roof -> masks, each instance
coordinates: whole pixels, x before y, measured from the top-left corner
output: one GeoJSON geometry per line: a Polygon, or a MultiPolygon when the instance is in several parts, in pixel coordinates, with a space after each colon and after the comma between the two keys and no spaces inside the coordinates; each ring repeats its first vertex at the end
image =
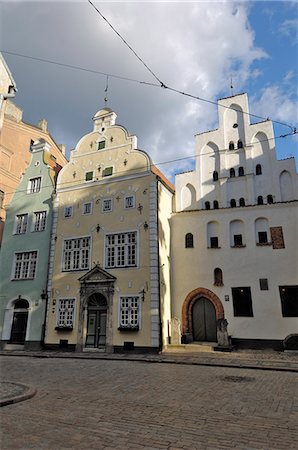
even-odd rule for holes
{"type": "Polygon", "coordinates": [[[153,173],[162,181],[165,186],[169,188],[173,193],[175,192],[175,188],[174,186],[165,176],[155,165],[152,165],[151,168],[152,173],[153,173]]]}
{"type": "Polygon", "coordinates": [[[9,77],[11,81],[15,91],[17,91],[16,83],[8,66],[1,52],[0,53],[0,59],[2,62],[9,77]]]}

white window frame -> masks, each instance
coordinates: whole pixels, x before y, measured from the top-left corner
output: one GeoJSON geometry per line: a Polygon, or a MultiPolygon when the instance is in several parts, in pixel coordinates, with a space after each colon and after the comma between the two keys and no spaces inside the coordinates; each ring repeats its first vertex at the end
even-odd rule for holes
{"type": "Polygon", "coordinates": [[[133,295],[123,295],[119,296],[119,302],[118,323],[119,329],[123,329],[140,330],[141,328],[141,297],[137,294],[138,295],[133,295]],[[124,307],[123,301],[128,301],[129,305],[124,307]],[[131,305],[132,301],[137,302],[137,306],[131,305]],[[133,315],[136,310],[137,318],[134,318],[133,315]],[[125,317],[125,312],[127,313],[127,317],[125,317]],[[133,323],[135,319],[137,323],[133,323]]]}
{"type": "Polygon", "coordinates": [[[83,203],[83,207],[82,214],[85,215],[91,215],[93,211],[93,202],[89,201],[91,202],[87,202],[83,203]],[[90,205],[90,212],[86,212],[85,210],[85,206],[87,205],[90,205]]]}
{"type": "Polygon", "coordinates": [[[114,176],[114,166],[110,165],[112,166],[107,166],[103,169],[102,174],[103,178],[112,176],[113,174],[114,176]],[[108,175],[106,175],[104,174],[106,169],[110,169],[108,168],[112,168],[112,173],[108,175]]]}
{"type": "Polygon", "coordinates": [[[138,268],[139,238],[139,234],[135,229],[130,231],[121,232],[113,233],[107,233],[105,236],[105,240],[104,265],[106,269],[131,268],[138,268]],[[134,236],[134,241],[130,239],[134,236]],[[133,263],[129,262],[133,259],[133,263]]]}
{"type": "Polygon", "coordinates": [[[94,170],[89,170],[91,171],[86,171],[85,174],[84,182],[87,183],[93,182],[94,180],[94,170]],[[92,179],[90,180],[86,180],[86,177],[88,173],[92,173],[92,179]]]}
{"type": "Polygon", "coordinates": [[[82,236],[78,237],[64,238],[62,246],[62,260],[61,264],[62,272],[66,272],[88,270],[90,269],[91,251],[92,247],[91,236],[82,236]],[[84,239],[88,239],[88,246],[83,246],[82,244],[84,239]],[[87,257],[86,256],[86,250],[88,250],[87,257]],[[84,262],[87,261],[87,263],[84,262]]]}
{"type": "Polygon", "coordinates": [[[14,252],[13,268],[12,269],[11,280],[30,280],[35,279],[36,275],[37,268],[38,254],[38,250],[29,250],[31,251],[14,252]],[[21,259],[17,259],[17,255],[21,255],[21,259]],[[34,254],[35,258],[31,258],[32,254],[34,254]],[[15,277],[18,272],[19,276],[15,277]],[[26,254],[28,256],[26,259],[26,254]],[[19,270],[18,268],[19,265],[19,270]]]}
{"type": "Polygon", "coordinates": [[[24,214],[20,214],[16,215],[15,220],[14,234],[17,235],[25,234],[27,232],[28,224],[28,213],[22,213],[24,214]]]}
{"type": "Polygon", "coordinates": [[[66,218],[67,219],[72,217],[73,215],[73,206],[65,206],[64,209],[64,218],[66,218]],[[68,214],[66,214],[66,213],[68,209],[70,213],[68,214]]]}
{"type": "Polygon", "coordinates": [[[41,232],[45,230],[46,229],[47,217],[47,211],[37,211],[35,212],[34,213],[34,219],[32,232],[41,232]]]}
{"type": "Polygon", "coordinates": [[[127,209],[131,209],[135,208],[135,195],[126,195],[124,198],[124,208],[127,209]],[[131,203],[129,203],[129,199],[131,199],[131,203]]]}
{"type": "Polygon", "coordinates": [[[29,180],[27,192],[29,194],[37,193],[40,192],[41,188],[42,177],[32,177],[34,178],[30,178],[29,180]]]}
{"type": "Polygon", "coordinates": [[[113,208],[113,199],[111,198],[106,198],[102,199],[102,212],[105,213],[112,212],[113,208]],[[105,202],[110,202],[110,208],[108,209],[105,208],[105,202]]]}
{"type": "Polygon", "coordinates": [[[58,306],[56,316],[56,327],[59,328],[73,329],[74,327],[76,312],[76,298],[74,297],[63,297],[58,299],[58,306]]]}

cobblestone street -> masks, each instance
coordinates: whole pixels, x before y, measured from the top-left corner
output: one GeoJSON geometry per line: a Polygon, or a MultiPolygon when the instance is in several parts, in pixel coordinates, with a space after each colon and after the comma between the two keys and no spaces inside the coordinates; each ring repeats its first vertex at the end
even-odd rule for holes
{"type": "Polygon", "coordinates": [[[36,395],[31,399],[1,408],[1,449],[52,449],[178,449],[298,449],[298,374],[277,371],[167,364],[152,364],[145,362],[69,359],[48,359],[1,356],[1,380],[24,383],[37,389],[36,395]]]}

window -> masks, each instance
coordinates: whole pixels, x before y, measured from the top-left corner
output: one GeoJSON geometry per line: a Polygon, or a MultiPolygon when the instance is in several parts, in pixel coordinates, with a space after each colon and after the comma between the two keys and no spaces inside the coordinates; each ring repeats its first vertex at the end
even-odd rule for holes
{"type": "Polygon", "coordinates": [[[283,318],[284,317],[298,317],[298,286],[280,286],[279,288],[281,301],[282,311],[283,318]]]}
{"type": "Polygon", "coordinates": [[[30,251],[28,252],[21,252],[15,253],[15,255],[13,277],[14,280],[29,279],[34,279],[36,271],[37,257],[37,251],[30,251]]]}
{"type": "Polygon", "coordinates": [[[47,212],[45,211],[39,211],[41,212],[36,212],[34,213],[35,217],[34,228],[33,232],[40,232],[45,230],[46,226],[46,222],[47,212]]]}
{"type": "Polygon", "coordinates": [[[112,199],[103,199],[102,202],[102,212],[108,212],[112,211],[112,199]]]}
{"type": "Polygon", "coordinates": [[[65,218],[69,218],[72,217],[73,210],[72,206],[66,206],[64,209],[64,216],[65,218]]]}
{"type": "Polygon", "coordinates": [[[267,194],[267,203],[269,204],[273,204],[273,196],[269,194],[268,196],[267,194]]]}
{"type": "Polygon", "coordinates": [[[107,268],[133,267],[137,267],[137,232],[125,232],[127,233],[110,234],[106,235],[105,250],[106,250],[105,254],[106,262],[105,264],[107,268]]]}
{"type": "Polygon", "coordinates": [[[219,268],[215,268],[214,271],[214,285],[217,286],[223,286],[223,274],[221,269],[219,268]]]}
{"type": "Polygon", "coordinates": [[[258,196],[257,200],[257,204],[259,205],[263,205],[263,197],[262,196],[258,196]]]}
{"type": "Polygon", "coordinates": [[[111,176],[113,173],[113,167],[108,167],[104,169],[103,174],[104,177],[109,176],[111,176]]]}
{"type": "Polygon", "coordinates": [[[187,233],[185,236],[185,248],[192,248],[194,247],[193,242],[193,234],[191,233],[187,233]]]}
{"type": "Polygon", "coordinates": [[[239,176],[244,176],[244,167],[240,166],[238,170],[238,176],[241,177],[239,176]]]}
{"type": "Polygon", "coordinates": [[[258,232],[258,243],[261,244],[267,244],[268,242],[267,232],[265,231],[262,231],[258,232]]]}
{"type": "Polygon", "coordinates": [[[4,191],[0,190],[0,208],[4,207],[3,206],[4,200],[4,195],[5,195],[4,191]]]}
{"type": "Polygon", "coordinates": [[[84,203],[83,206],[83,215],[88,215],[92,213],[92,202],[86,202],[88,203],[84,203]]]}
{"type": "Polygon", "coordinates": [[[57,328],[73,328],[74,321],[75,299],[71,298],[72,299],[59,299],[59,305],[57,317],[57,328]]]}
{"type": "Polygon", "coordinates": [[[251,293],[250,287],[239,287],[235,288],[232,288],[233,305],[234,311],[234,316],[237,317],[253,317],[253,315],[251,293]]]}
{"type": "Polygon", "coordinates": [[[235,208],[236,206],[236,200],[235,199],[231,199],[230,204],[231,208],[235,208]]]}
{"type": "Polygon", "coordinates": [[[235,177],[235,170],[236,169],[232,168],[230,170],[230,177],[233,178],[235,177]]]}
{"type": "Polygon", "coordinates": [[[218,209],[219,207],[219,202],[216,200],[214,200],[213,203],[213,207],[214,209],[218,209]]]}
{"type": "Polygon", "coordinates": [[[243,246],[243,244],[242,235],[240,234],[235,234],[234,237],[234,246],[237,247],[243,246]]]}
{"type": "Polygon", "coordinates": [[[130,329],[130,328],[138,330],[140,325],[140,302],[139,297],[135,296],[136,297],[120,297],[120,313],[119,328],[126,328],[130,329]]]}
{"type": "Polygon", "coordinates": [[[90,250],[90,237],[82,237],[84,238],[67,239],[64,241],[63,248],[63,271],[82,270],[89,268],[90,250]]]}
{"type": "Polygon", "coordinates": [[[234,150],[235,146],[234,147],[234,142],[231,141],[229,144],[229,150],[234,150]]]}
{"type": "Polygon", "coordinates": [[[133,196],[126,196],[124,200],[124,205],[125,209],[127,209],[134,208],[135,206],[135,197],[133,196]]]}
{"type": "Polygon", "coordinates": [[[26,233],[27,229],[28,219],[28,214],[20,214],[22,215],[17,215],[16,217],[15,234],[22,234],[26,233]]]}
{"type": "Polygon", "coordinates": [[[207,201],[205,203],[205,208],[206,210],[210,210],[210,203],[211,202],[207,201]]]}
{"type": "Polygon", "coordinates": [[[257,164],[256,167],[256,175],[261,175],[262,173],[262,166],[259,164],[257,164]]]}
{"type": "Polygon", "coordinates": [[[36,177],[38,178],[33,178],[29,180],[29,193],[36,193],[40,192],[41,186],[41,177],[36,177]]]}
{"type": "Polygon", "coordinates": [[[218,177],[219,179],[218,174],[218,173],[219,172],[215,171],[213,173],[213,181],[218,181],[218,177]]]}
{"type": "Polygon", "coordinates": [[[105,147],[105,140],[101,140],[103,141],[99,141],[98,144],[98,150],[104,149],[105,147]]]}
{"type": "Polygon", "coordinates": [[[93,179],[93,171],[88,171],[90,172],[86,172],[85,175],[85,180],[86,182],[94,180],[93,179]]]}
{"type": "Polygon", "coordinates": [[[266,290],[270,289],[268,287],[268,279],[259,279],[260,286],[260,290],[266,290]]]}
{"type": "Polygon", "coordinates": [[[239,206],[241,207],[245,206],[245,199],[244,198],[240,198],[239,201],[239,206]]]}
{"type": "Polygon", "coordinates": [[[238,140],[238,141],[237,145],[238,149],[243,148],[243,144],[242,140],[238,140]]]}
{"type": "Polygon", "coordinates": [[[213,248],[217,248],[219,247],[218,242],[218,237],[210,237],[210,247],[213,248]]]}
{"type": "Polygon", "coordinates": [[[29,150],[31,153],[33,149],[32,148],[34,144],[34,140],[31,139],[30,141],[29,150]]]}

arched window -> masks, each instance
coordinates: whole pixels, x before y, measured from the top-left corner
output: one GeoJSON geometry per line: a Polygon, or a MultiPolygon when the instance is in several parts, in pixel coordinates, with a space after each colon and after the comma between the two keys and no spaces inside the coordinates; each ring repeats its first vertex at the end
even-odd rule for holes
{"type": "Polygon", "coordinates": [[[221,269],[219,268],[215,268],[214,271],[214,285],[217,286],[223,286],[223,274],[221,269]]]}
{"type": "Polygon", "coordinates": [[[210,210],[210,203],[211,202],[207,201],[205,203],[205,208],[206,210],[210,210]]]}
{"type": "Polygon", "coordinates": [[[245,207],[245,199],[244,198],[240,198],[239,201],[239,206],[243,207],[244,205],[245,207]]]}
{"type": "Polygon", "coordinates": [[[268,219],[264,218],[259,218],[255,220],[255,225],[256,241],[257,245],[266,245],[268,244],[269,232],[269,224],[268,219]]]}
{"type": "Polygon", "coordinates": [[[234,142],[231,141],[229,144],[229,150],[234,150],[235,146],[234,147],[234,142]]]}
{"type": "Polygon", "coordinates": [[[243,148],[243,144],[242,140],[238,140],[238,141],[237,145],[238,149],[243,148]]]}
{"type": "Polygon", "coordinates": [[[219,172],[215,171],[213,173],[213,181],[218,181],[218,173],[219,172]]]}
{"type": "Polygon", "coordinates": [[[262,196],[258,196],[257,200],[257,204],[259,205],[263,205],[263,197],[262,196]]]}
{"type": "Polygon", "coordinates": [[[273,204],[273,197],[270,193],[268,196],[267,194],[267,203],[269,204],[273,204]]]}
{"type": "Polygon", "coordinates": [[[261,175],[262,173],[262,168],[261,164],[257,164],[256,167],[256,175],[261,175]]]}
{"type": "Polygon", "coordinates": [[[235,208],[236,206],[236,200],[235,199],[231,199],[230,204],[231,208],[235,208]]]}
{"type": "Polygon", "coordinates": [[[27,309],[29,308],[29,304],[27,300],[21,299],[20,299],[15,302],[14,309],[27,309]]]}
{"type": "Polygon", "coordinates": [[[232,168],[230,170],[230,176],[231,178],[235,177],[235,170],[236,169],[232,168]]]}
{"type": "Polygon", "coordinates": [[[219,208],[219,204],[217,200],[214,200],[213,203],[213,207],[214,209],[218,209],[219,208]]]}
{"type": "Polygon", "coordinates": [[[244,167],[242,166],[240,166],[238,170],[238,174],[239,178],[240,176],[244,176],[244,167]]]}
{"type": "Polygon", "coordinates": [[[193,245],[193,234],[191,233],[187,233],[185,236],[185,248],[191,248],[195,247],[193,245]]]}

